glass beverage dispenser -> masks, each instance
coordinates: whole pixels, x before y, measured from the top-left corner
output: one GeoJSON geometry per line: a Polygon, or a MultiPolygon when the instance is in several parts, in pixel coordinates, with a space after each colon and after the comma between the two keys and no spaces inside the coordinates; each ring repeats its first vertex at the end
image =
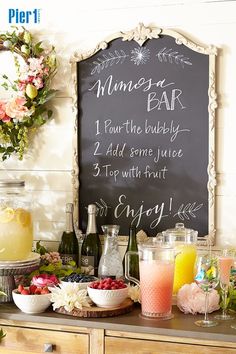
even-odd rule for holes
{"type": "Polygon", "coordinates": [[[29,256],[32,250],[33,238],[33,226],[31,212],[31,199],[24,190],[25,182],[21,180],[0,180],[0,261],[13,261],[26,260],[29,256]]]}

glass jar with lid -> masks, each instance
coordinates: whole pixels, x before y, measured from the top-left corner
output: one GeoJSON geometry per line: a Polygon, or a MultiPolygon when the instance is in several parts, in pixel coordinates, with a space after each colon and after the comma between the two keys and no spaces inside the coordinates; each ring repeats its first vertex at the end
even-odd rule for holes
{"type": "Polygon", "coordinates": [[[21,180],[12,180],[0,180],[0,261],[15,261],[27,259],[32,251],[33,237],[33,226],[31,208],[31,199],[29,195],[25,190],[25,182],[21,180]]]}
{"type": "Polygon", "coordinates": [[[184,223],[177,223],[174,228],[168,229],[157,235],[159,241],[165,245],[170,246],[174,248],[176,253],[175,266],[173,293],[176,294],[181,287],[185,284],[191,284],[194,280],[194,265],[196,257],[197,250],[196,248],[198,232],[192,229],[185,228],[184,223]]]}

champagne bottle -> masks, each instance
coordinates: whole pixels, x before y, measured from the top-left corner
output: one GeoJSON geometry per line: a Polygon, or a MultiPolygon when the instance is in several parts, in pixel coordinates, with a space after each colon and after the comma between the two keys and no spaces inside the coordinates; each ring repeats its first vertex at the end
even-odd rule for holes
{"type": "Polygon", "coordinates": [[[58,251],[62,260],[62,264],[66,264],[70,261],[75,261],[77,266],[78,264],[78,255],[79,251],[78,242],[74,229],[73,222],[73,204],[71,203],[67,203],[66,206],[66,230],[63,232],[59,246],[58,251]]]}
{"type": "Polygon", "coordinates": [[[102,251],[101,243],[97,229],[96,222],[96,205],[90,204],[88,207],[88,221],[86,233],[82,244],[81,251],[81,269],[82,273],[91,275],[98,276],[98,267],[102,251]]]}
{"type": "MultiPolygon", "coordinates": [[[[138,254],[133,254],[135,255],[130,255],[129,260],[129,275],[139,280],[139,258],[138,254]]],[[[134,252],[138,252],[138,249],[136,237],[136,227],[133,225],[131,225],[129,229],[129,236],[127,248],[125,254],[130,251],[134,252]]],[[[125,256],[124,254],[123,265],[124,271],[125,273],[125,256]]]]}

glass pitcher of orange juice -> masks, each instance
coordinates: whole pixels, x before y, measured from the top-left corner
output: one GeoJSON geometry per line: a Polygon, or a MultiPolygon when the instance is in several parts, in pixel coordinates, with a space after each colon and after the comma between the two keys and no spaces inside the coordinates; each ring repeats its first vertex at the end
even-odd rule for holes
{"type": "Polygon", "coordinates": [[[25,182],[21,180],[0,180],[0,261],[14,261],[25,260],[29,257],[32,250],[33,238],[33,227],[31,211],[31,205],[32,205],[30,196],[25,191],[25,182]]]}
{"type": "Polygon", "coordinates": [[[175,264],[174,283],[173,290],[173,294],[176,294],[181,287],[185,284],[191,284],[194,280],[194,265],[196,257],[196,248],[198,232],[192,229],[185,228],[183,223],[176,223],[175,228],[169,229],[157,235],[158,240],[165,245],[169,245],[174,247],[176,253],[175,264]]]}

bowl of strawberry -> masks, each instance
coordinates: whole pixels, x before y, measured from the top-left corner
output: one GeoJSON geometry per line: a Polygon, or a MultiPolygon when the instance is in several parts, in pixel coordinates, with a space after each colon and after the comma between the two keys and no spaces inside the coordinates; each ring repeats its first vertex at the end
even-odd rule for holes
{"type": "Polygon", "coordinates": [[[122,279],[105,278],[100,280],[92,282],[87,288],[88,294],[90,298],[93,302],[95,304],[99,307],[108,308],[112,308],[120,306],[128,296],[128,288],[122,279]]]}
{"type": "Polygon", "coordinates": [[[34,314],[43,312],[49,307],[51,303],[50,298],[51,298],[51,294],[48,288],[49,287],[40,287],[33,284],[28,287],[24,287],[24,286],[20,284],[17,289],[13,289],[12,294],[13,300],[15,304],[22,312],[30,314],[34,314]]]}

